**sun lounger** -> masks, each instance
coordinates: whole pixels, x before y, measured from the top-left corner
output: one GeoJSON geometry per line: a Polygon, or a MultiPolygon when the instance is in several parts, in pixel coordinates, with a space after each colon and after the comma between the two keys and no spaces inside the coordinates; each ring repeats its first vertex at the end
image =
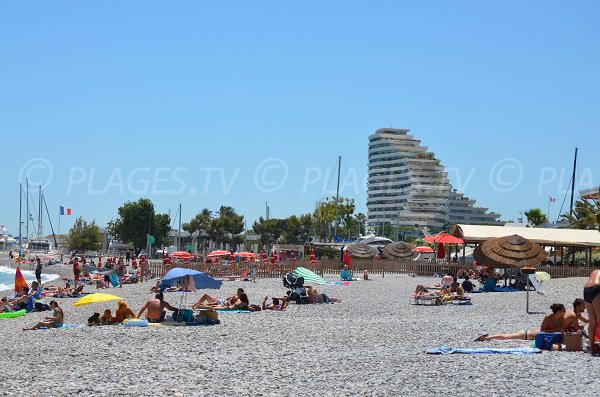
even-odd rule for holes
{"type": "Polygon", "coordinates": [[[442,304],[442,299],[438,296],[418,296],[420,297],[415,297],[411,298],[411,304],[416,305],[436,306],[442,304]]]}

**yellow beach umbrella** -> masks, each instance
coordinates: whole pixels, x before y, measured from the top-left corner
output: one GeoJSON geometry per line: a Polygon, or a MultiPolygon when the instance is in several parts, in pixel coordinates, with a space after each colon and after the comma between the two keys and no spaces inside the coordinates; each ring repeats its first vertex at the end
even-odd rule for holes
{"type": "Polygon", "coordinates": [[[114,295],[102,293],[93,293],[80,298],[77,302],[72,305],[75,306],[82,306],[91,304],[96,303],[100,303],[119,300],[123,300],[123,298],[114,295]]]}

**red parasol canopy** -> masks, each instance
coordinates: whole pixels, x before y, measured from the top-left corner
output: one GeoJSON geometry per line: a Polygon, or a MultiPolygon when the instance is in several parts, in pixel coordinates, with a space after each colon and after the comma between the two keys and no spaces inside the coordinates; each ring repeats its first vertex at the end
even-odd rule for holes
{"type": "Polygon", "coordinates": [[[193,255],[188,252],[182,251],[176,251],[169,255],[173,257],[184,258],[191,258],[193,255]]]}
{"type": "Polygon", "coordinates": [[[23,287],[28,286],[28,284],[23,275],[20,269],[20,267],[17,267],[15,275],[15,286],[14,288],[15,292],[22,292],[23,288],[23,287]]]}
{"type": "Polygon", "coordinates": [[[229,251],[219,250],[218,250],[210,252],[207,256],[207,258],[209,258],[221,256],[226,256],[231,254],[231,252],[229,251]]]}
{"type": "Polygon", "coordinates": [[[253,253],[249,252],[241,252],[233,254],[241,258],[245,258],[256,259],[257,257],[257,255],[253,253]]]}
{"type": "Polygon", "coordinates": [[[462,239],[455,237],[450,234],[446,233],[439,233],[439,234],[432,236],[427,237],[423,239],[423,241],[435,243],[452,244],[463,244],[464,242],[462,239]]]}
{"type": "Polygon", "coordinates": [[[412,250],[413,252],[426,253],[433,253],[434,251],[431,247],[427,246],[419,246],[417,247],[416,247],[412,250]]]}

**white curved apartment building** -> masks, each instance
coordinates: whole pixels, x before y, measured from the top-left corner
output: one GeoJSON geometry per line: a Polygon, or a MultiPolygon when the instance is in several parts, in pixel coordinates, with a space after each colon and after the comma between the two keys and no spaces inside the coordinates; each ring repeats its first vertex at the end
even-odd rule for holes
{"type": "Polygon", "coordinates": [[[409,226],[428,227],[432,229],[439,229],[451,223],[474,224],[487,224],[502,225],[496,220],[501,216],[493,213],[487,214],[485,208],[474,207],[475,201],[467,198],[462,194],[453,190],[443,166],[433,153],[429,152],[407,129],[384,128],[378,130],[369,137],[368,192],[367,208],[368,212],[368,221],[371,226],[386,224],[409,226]]]}

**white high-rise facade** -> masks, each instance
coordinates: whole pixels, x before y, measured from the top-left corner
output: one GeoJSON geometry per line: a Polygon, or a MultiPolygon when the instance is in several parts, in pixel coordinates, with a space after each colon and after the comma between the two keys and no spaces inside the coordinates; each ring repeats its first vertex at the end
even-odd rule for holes
{"type": "Polygon", "coordinates": [[[407,129],[398,129],[387,128],[378,130],[369,137],[368,194],[367,206],[368,212],[368,221],[371,226],[386,224],[415,227],[428,227],[434,230],[446,227],[453,223],[486,224],[502,225],[497,220],[500,215],[492,213],[487,214],[485,208],[473,207],[474,201],[453,190],[443,166],[433,153],[429,152],[407,129]]]}

